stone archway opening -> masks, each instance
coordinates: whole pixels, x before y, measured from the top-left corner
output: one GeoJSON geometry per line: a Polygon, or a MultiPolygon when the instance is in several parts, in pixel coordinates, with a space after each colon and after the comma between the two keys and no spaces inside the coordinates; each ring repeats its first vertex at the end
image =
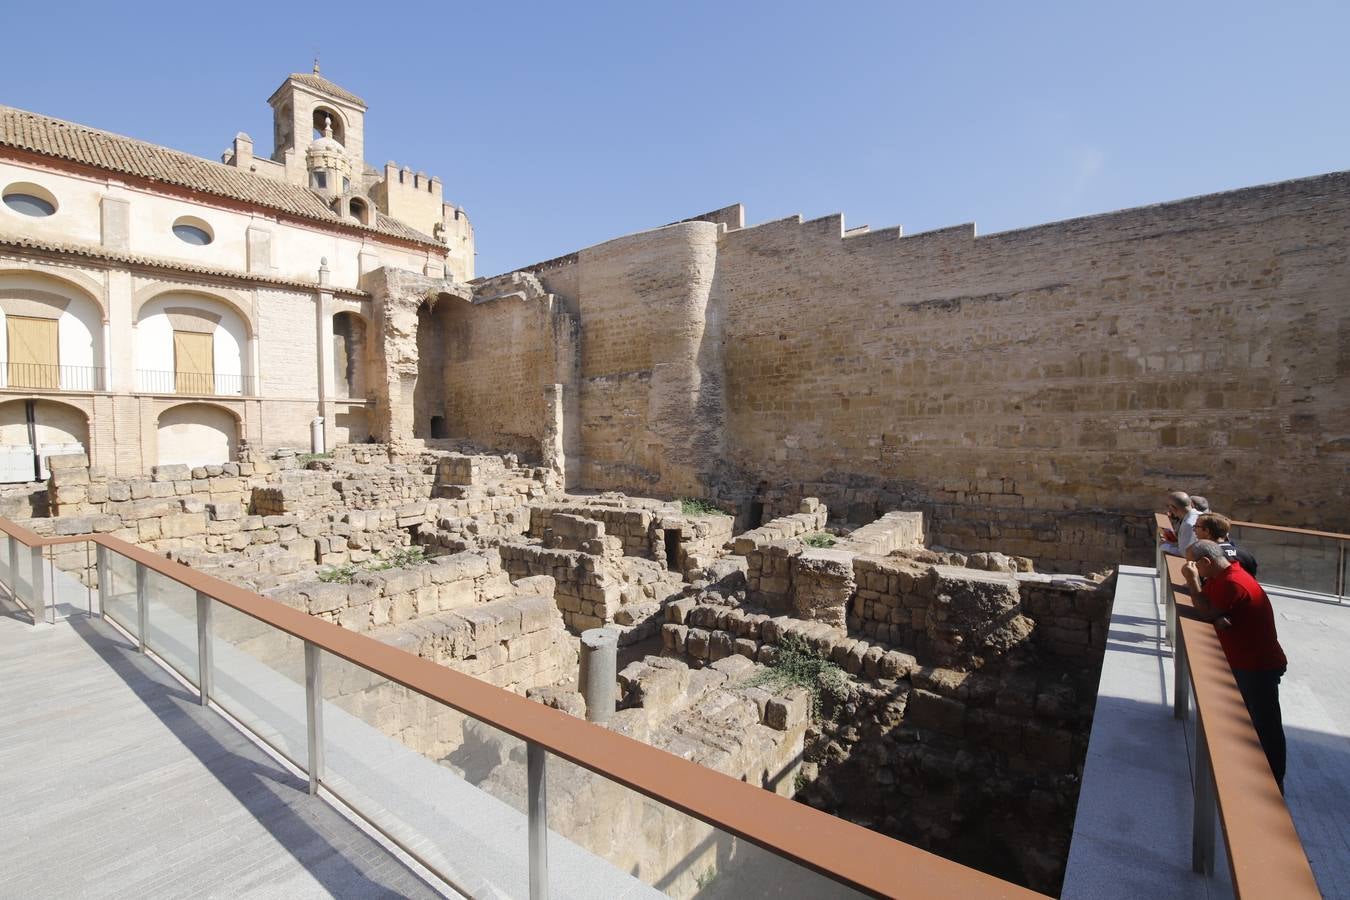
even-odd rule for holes
{"type": "Polygon", "coordinates": [[[50,475],[46,460],[53,455],[88,453],[89,443],[88,416],[81,410],[71,405],[43,399],[22,399],[0,403],[0,483],[21,483],[47,480],[50,475]]]}
{"type": "Polygon", "coordinates": [[[221,464],[235,460],[238,441],[238,420],[225,408],[204,403],[188,403],[168,408],[158,418],[157,465],[183,464],[194,467],[221,464]]]}
{"type": "Polygon", "coordinates": [[[447,354],[454,335],[453,308],[455,300],[445,293],[421,303],[417,313],[417,332],[418,374],[413,397],[413,437],[422,439],[449,438],[448,393],[446,379],[447,354]]]}

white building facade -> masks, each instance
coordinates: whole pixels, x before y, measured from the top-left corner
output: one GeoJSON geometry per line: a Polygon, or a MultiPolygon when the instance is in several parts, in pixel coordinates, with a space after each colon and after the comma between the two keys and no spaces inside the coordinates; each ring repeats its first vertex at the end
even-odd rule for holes
{"type": "Polygon", "coordinates": [[[272,96],[276,146],[270,158],[255,158],[250,137],[237,135],[221,163],[26,111],[0,106],[0,483],[45,479],[46,455],[86,451],[92,464],[117,474],[134,474],[165,463],[208,465],[234,460],[242,447],[311,449],[311,422],[321,416],[325,446],[365,440],[371,433],[372,344],[379,325],[366,284],[382,268],[463,282],[473,278],[473,233],[464,211],[442,200],[440,181],[390,163],[378,170],[363,161],[365,103],[319,73],[289,76],[272,96]]]}

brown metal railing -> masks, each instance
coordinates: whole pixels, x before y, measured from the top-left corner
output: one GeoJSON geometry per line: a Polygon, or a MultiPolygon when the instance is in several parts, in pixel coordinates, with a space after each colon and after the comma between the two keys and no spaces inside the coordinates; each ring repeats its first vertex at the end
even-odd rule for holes
{"type": "MultiPolygon", "coordinates": [[[[106,534],[46,537],[0,518],[0,532],[8,536],[10,561],[25,552],[40,555],[43,546],[87,541],[98,547],[99,596],[106,599],[114,553],[135,564],[141,649],[146,649],[146,581],[152,572],[196,592],[199,672],[195,681],[204,705],[212,695],[211,606],[217,602],[304,642],[308,715],[309,775],[312,793],[325,786],[318,659],[325,652],[527,742],[529,777],[529,860],[531,897],[546,897],[547,824],[543,782],[546,754],[552,754],[843,885],[872,896],[923,898],[1015,898],[1041,895],[803,805],[438,664],[161,557],[106,534]]],[[[15,596],[33,610],[36,623],[45,620],[42,584],[24,586],[13,565],[6,572],[15,596]]]]}
{"type": "MultiPolygon", "coordinates": [[[[1195,714],[1192,865],[1196,872],[1212,875],[1215,859],[1215,818],[1222,831],[1234,894],[1240,898],[1270,897],[1288,900],[1321,896],[1298,834],[1255,731],[1213,625],[1191,617],[1195,609],[1182,570],[1184,559],[1159,550],[1160,584],[1167,607],[1168,634],[1174,648],[1174,713],[1179,720],[1195,714]]],[[[1164,514],[1155,516],[1160,544],[1162,531],[1171,526],[1164,514]]]]}

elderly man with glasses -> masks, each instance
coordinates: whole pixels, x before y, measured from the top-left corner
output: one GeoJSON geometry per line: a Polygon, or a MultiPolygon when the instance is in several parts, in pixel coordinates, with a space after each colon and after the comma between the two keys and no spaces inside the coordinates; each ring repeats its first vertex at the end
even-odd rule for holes
{"type": "Polygon", "coordinates": [[[1169,494],[1167,501],[1167,515],[1173,526],[1163,532],[1162,550],[1183,557],[1187,548],[1196,541],[1194,526],[1200,514],[1193,506],[1188,493],[1177,491],[1169,494]]]}

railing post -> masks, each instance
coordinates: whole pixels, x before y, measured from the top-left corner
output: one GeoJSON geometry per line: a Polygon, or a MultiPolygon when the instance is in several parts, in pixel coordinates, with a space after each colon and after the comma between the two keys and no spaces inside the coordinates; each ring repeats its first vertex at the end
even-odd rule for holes
{"type": "Polygon", "coordinates": [[[548,893],[546,770],[547,750],[542,746],[533,742],[527,742],[528,822],[529,887],[531,900],[546,900],[548,893]]]}
{"type": "Polygon", "coordinates": [[[19,588],[20,580],[18,572],[18,562],[19,556],[17,539],[12,536],[8,536],[8,556],[10,580],[9,588],[12,596],[15,600],[19,600],[19,588]]]}
{"type": "Polygon", "coordinates": [[[212,630],[211,626],[213,602],[208,594],[198,591],[196,597],[200,704],[207,707],[212,692],[213,654],[212,630]]]}
{"type": "Polygon", "coordinates": [[[1193,790],[1193,821],[1192,866],[1194,872],[1212,877],[1215,861],[1215,836],[1216,796],[1211,762],[1203,722],[1197,717],[1196,730],[1196,760],[1193,790]]]}
{"type": "Polygon", "coordinates": [[[1338,602],[1343,602],[1346,598],[1346,541],[1342,540],[1337,540],[1338,551],[1337,584],[1336,589],[1338,602]]]}
{"type": "Polygon", "coordinates": [[[31,607],[35,626],[46,625],[46,584],[44,558],[42,546],[31,547],[31,607]]]}
{"type": "Polygon", "coordinates": [[[147,648],[146,632],[148,625],[148,600],[147,591],[148,571],[144,565],[137,563],[136,578],[138,648],[140,652],[144,654],[147,648]]]}
{"type": "Polygon", "coordinates": [[[108,548],[97,544],[96,557],[96,570],[98,582],[99,615],[104,617],[111,592],[111,583],[112,575],[108,548]]]}
{"type": "Polygon", "coordinates": [[[1164,638],[1168,646],[1176,647],[1175,601],[1171,589],[1165,554],[1160,543],[1156,546],[1155,557],[1155,566],[1157,574],[1158,603],[1164,608],[1164,638]]]}
{"type": "Polygon", "coordinates": [[[1190,680],[1189,663],[1184,638],[1176,643],[1174,654],[1174,718],[1181,720],[1185,720],[1189,712],[1190,680]]]}
{"type": "Polygon", "coordinates": [[[307,640],[304,645],[305,661],[306,705],[308,750],[309,793],[315,796],[318,792],[323,770],[324,741],[323,736],[322,701],[322,677],[320,648],[307,640]]]}

